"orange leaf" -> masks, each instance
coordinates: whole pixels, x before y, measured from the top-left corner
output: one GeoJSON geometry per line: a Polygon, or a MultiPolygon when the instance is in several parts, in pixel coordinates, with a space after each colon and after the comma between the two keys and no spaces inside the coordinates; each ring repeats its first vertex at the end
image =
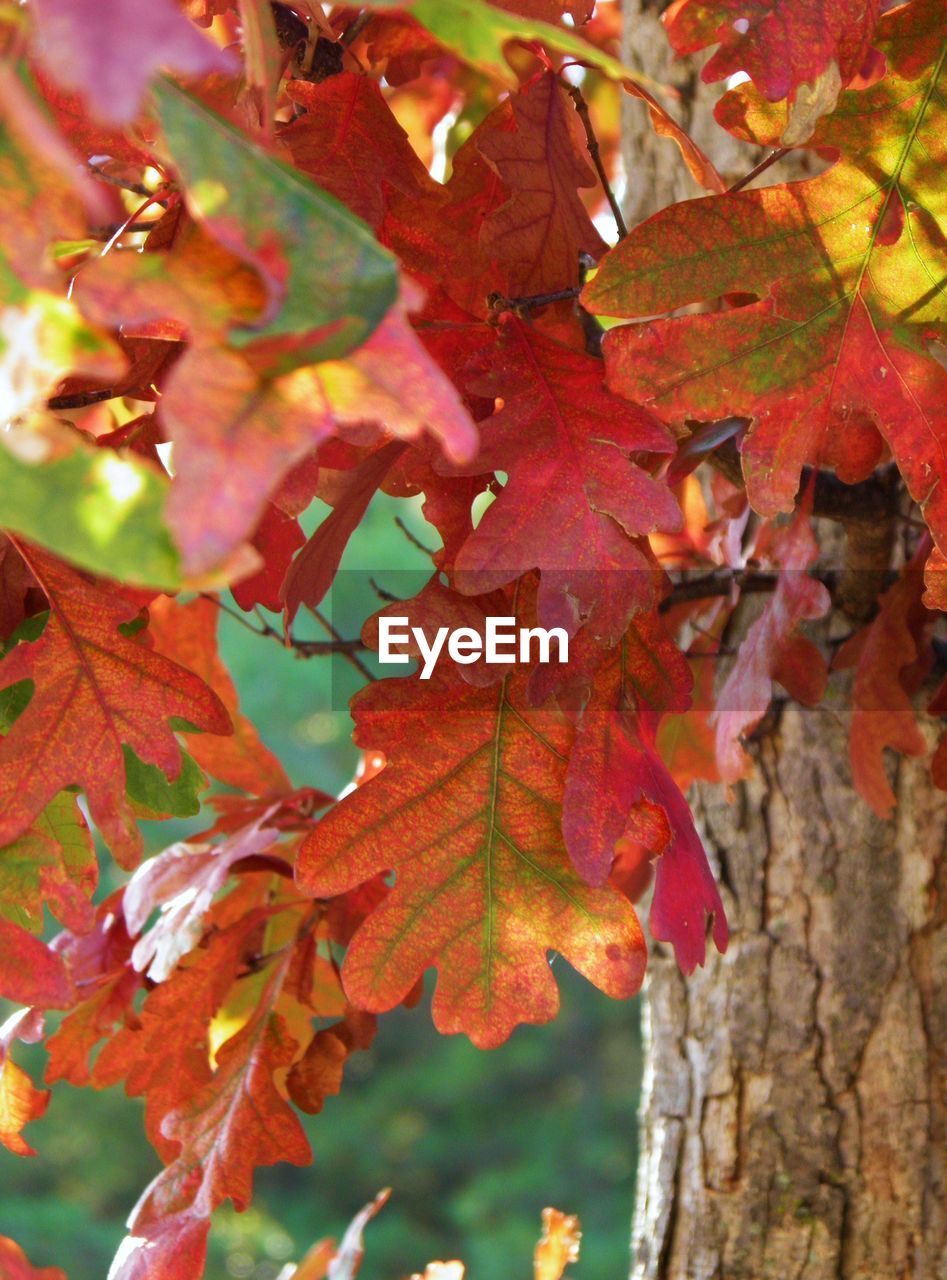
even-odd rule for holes
{"type": "MultiPolygon", "coordinates": [[[[453,669],[438,668],[427,683],[416,678],[384,680],[362,691],[353,701],[357,744],[384,752],[386,768],[331,809],[300,849],[297,877],[307,892],[331,896],[369,880],[382,870],[396,870],[395,887],[355,934],[342,969],[346,993],[356,1007],[381,1012],[399,1003],[428,966],[436,966],[439,976],[433,1003],[434,1022],[443,1033],[464,1032],[480,1047],[496,1047],[520,1022],[545,1023],[558,1011],[558,992],[545,953],[554,948],[606,993],[622,999],[637,992],[643,973],[646,946],[632,908],[615,890],[585,886],[571,865],[562,839],[561,806],[572,729],[559,713],[532,708],[521,669],[482,689],[466,684],[453,669]]],[[[423,606],[415,600],[412,618],[420,617],[423,606]]]]}
{"type": "MultiPolygon", "coordinates": [[[[0,1028],[0,1143],[16,1155],[29,1156],[37,1154],[22,1137],[22,1131],[26,1124],[41,1117],[46,1111],[50,1096],[49,1090],[37,1090],[26,1073],[10,1057],[11,1045],[17,1039],[32,1043],[41,1038],[43,1030],[43,1017],[34,1010],[22,1010],[10,1017],[0,1028]]],[[[8,1274],[3,1268],[3,1238],[0,1238],[0,1272],[6,1280],[8,1274]]]]}
{"type": "Polygon", "coordinates": [[[579,1217],[564,1214],[553,1208],[547,1207],[542,1212],[543,1234],[534,1251],[534,1280],[560,1280],[567,1266],[578,1261],[581,1237],[579,1217]]]}
{"type": "MultiPolygon", "coordinates": [[[[764,516],[792,509],[803,465],[832,466],[846,482],[865,478],[879,462],[882,434],[942,550],[947,546],[947,491],[932,479],[941,472],[946,438],[947,373],[930,350],[929,335],[942,318],[939,294],[931,291],[947,229],[939,203],[925,196],[929,166],[947,163],[943,109],[944,29],[942,0],[919,0],[886,13],[878,27],[878,43],[887,57],[888,74],[871,88],[843,92],[835,113],[820,120],[810,145],[839,152],[840,158],[826,173],[807,181],[683,202],[654,215],[611,251],[585,293],[585,305],[600,314],[638,319],[721,298],[735,291],[755,294],[758,300],[736,308],[651,320],[613,330],[604,340],[611,387],[677,423],[739,415],[753,419],[741,451],[750,502],[764,516]]],[[[724,100],[727,120],[739,135],[772,141],[772,110],[744,87],[724,100]]]]}
{"type": "Polygon", "coordinates": [[[22,1249],[12,1240],[5,1236],[0,1236],[0,1272],[5,1280],[66,1280],[65,1272],[57,1267],[37,1268],[31,1265],[22,1249]]]}
{"type": "Polygon", "coordinates": [[[182,755],[168,720],[175,716],[211,733],[226,734],[231,728],[228,714],[214,693],[197,676],[122,634],[118,628],[136,616],[138,608],[37,549],[17,544],[50,602],[50,619],[38,641],[18,644],[0,665],[0,684],[5,687],[26,679],[36,683],[32,698],[0,746],[0,845],[18,838],[61,789],[78,783],[85,791],[92,816],[120,863],[132,867],[140,855],[142,840],[125,794],[124,744],[130,746],[144,762],[160,767],[170,780],[178,775],[182,755]]]}
{"type": "Polygon", "coordinates": [[[253,724],[240,712],[236,688],[217,651],[218,607],[209,599],[200,596],[184,605],[167,597],[159,597],[150,607],[149,631],[160,651],[177,659],[214,691],[231,717],[234,734],[225,737],[193,733],[185,734],[188,749],[202,769],[220,781],[252,795],[282,794],[289,791],[291,784],[280,763],[261,741],[253,724]]]}

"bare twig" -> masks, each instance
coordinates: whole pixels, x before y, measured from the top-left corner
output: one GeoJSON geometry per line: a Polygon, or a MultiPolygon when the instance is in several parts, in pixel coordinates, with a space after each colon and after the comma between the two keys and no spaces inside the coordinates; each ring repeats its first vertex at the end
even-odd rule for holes
{"type": "Polygon", "coordinates": [[[342,34],[339,39],[340,43],[347,48],[355,42],[373,16],[372,10],[365,10],[358,15],[342,34]]]}
{"type": "Polygon", "coordinates": [[[152,195],[152,191],[147,185],[119,178],[106,172],[97,165],[90,163],[88,169],[93,176],[106,183],[147,198],[152,195]]]}
{"type": "Polygon", "coordinates": [[[369,681],[374,681],[376,677],[358,655],[357,650],[366,648],[361,641],[345,641],[331,622],[319,609],[310,606],[311,611],[316,619],[332,638],[339,647],[335,651],[341,653],[350,663],[358,671],[369,681]]]}
{"type": "Polygon", "coordinates": [[[112,389],[103,389],[101,390],[84,392],[50,398],[47,403],[49,408],[53,410],[68,410],[84,408],[114,398],[117,393],[112,389]]]}
{"type": "Polygon", "coordinates": [[[564,289],[541,294],[516,297],[507,297],[498,293],[490,294],[487,300],[491,311],[495,313],[503,311],[525,312],[560,301],[574,300],[581,292],[583,286],[574,286],[564,289]]]}
{"type": "Polygon", "coordinates": [[[618,202],[613,191],[602,161],[599,144],[594,129],[587,104],[580,88],[561,81],[572,99],[585,132],[588,152],[616,223],[619,239],[623,239],[627,234],[627,228],[618,202]]]}
{"type": "Polygon", "coordinates": [[[787,147],[781,147],[772,151],[759,162],[754,168],[728,188],[726,194],[731,194],[741,190],[771,166],[788,154],[791,148],[787,147]]]}
{"type": "Polygon", "coordinates": [[[424,544],[407,526],[404,521],[400,516],[395,516],[395,523],[410,543],[415,547],[430,557],[434,556],[435,552],[424,544]]]}
{"type": "Polygon", "coordinates": [[[375,678],[368,668],[357,659],[357,651],[367,648],[361,639],[344,639],[318,610],[312,610],[317,619],[333,638],[325,641],[313,640],[302,640],[286,635],[271,625],[257,612],[260,627],[254,626],[244,614],[228,605],[213,593],[201,592],[200,597],[208,600],[255,636],[274,639],[285,649],[289,649],[304,658],[339,654],[355,662],[361,672],[369,679],[375,678]]]}

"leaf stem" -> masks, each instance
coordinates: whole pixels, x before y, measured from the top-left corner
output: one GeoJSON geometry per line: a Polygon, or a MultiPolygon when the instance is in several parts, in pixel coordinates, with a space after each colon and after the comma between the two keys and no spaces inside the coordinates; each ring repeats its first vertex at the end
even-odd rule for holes
{"type": "Polygon", "coordinates": [[[727,189],[726,194],[731,194],[741,190],[771,166],[788,154],[791,148],[787,147],[781,147],[772,151],[766,156],[751,170],[727,189]]]}

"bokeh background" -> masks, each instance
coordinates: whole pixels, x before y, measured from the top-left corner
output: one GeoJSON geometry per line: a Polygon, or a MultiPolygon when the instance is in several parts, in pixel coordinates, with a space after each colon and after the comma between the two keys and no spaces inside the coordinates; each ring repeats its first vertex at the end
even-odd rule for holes
{"type": "MultiPolygon", "coordinates": [[[[361,1280],[401,1280],[433,1259],[463,1258],[470,1280],[527,1280],[542,1208],[547,1204],[581,1216],[584,1240],[575,1280],[622,1280],[628,1269],[628,1243],[637,1151],[635,1125],[641,1070],[638,1002],[611,1002],[557,958],[553,961],[563,997],[560,1018],[544,1028],[521,1027],[501,1049],[481,1053],[462,1038],[438,1036],[430,1022],[430,988],[420,1006],[383,1016],[374,1048],[351,1058],[342,1093],[306,1124],[315,1158],[311,1168],[276,1167],[256,1173],[254,1206],[242,1215],[226,1207],[215,1216],[206,1280],[272,1280],[319,1237],[340,1234],[351,1216],[383,1186],[394,1189],[389,1204],[368,1227],[361,1280]]],[[[116,1088],[98,1093],[57,1084],[48,1113],[26,1133],[39,1156],[20,1160],[0,1147],[0,1233],[16,1238],[36,1265],[62,1265],[70,1280],[104,1280],[136,1196],[160,1166],[143,1135],[141,1105],[116,1088]]],[[[345,701],[363,680],[342,658],[302,660],[223,615],[220,645],[249,714],[294,781],[336,793],[350,781],[356,762],[345,701]]],[[[436,547],[437,535],[423,520],[417,504],[379,495],[347,551],[338,588],[326,611],[342,635],[355,636],[365,616],[380,606],[373,586],[402,597],[420,585],[431,564],[395,521],[398,516],[420,543],[436,547]]],[[[151,853],[202,828],[198,820],[147,825],[151,853]]],[[[45,1062],[42,1049],[17,1045],[17,1059],[39,1079],[45,1062]]],[[[103,894],[120,882],[120,874],[105,856],[103,894]]],[[[316,504],[303,521],[310,533],[328,509],[316,504]]],[[[324,637],[313,618],[296,628],[301,635],[324,637]]]]}

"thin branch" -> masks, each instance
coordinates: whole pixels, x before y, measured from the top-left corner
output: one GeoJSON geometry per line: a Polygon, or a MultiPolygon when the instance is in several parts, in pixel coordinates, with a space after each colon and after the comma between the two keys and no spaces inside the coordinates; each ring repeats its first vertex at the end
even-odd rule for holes
{"type": "Polygon", "coordinates": [[[357,670],[369,681],[374,681],[376,677],[358,655],[357,650],[366,648],[361,641],[345,641],[328,618],[317,608],[310,606],[311,612],[339,647],[336,651],[343,654],[353,667],[357,670]]]}
{"type": "Polygon", "coordinates": [[[754,168],[728,188],[726,194],[731,194],[741,190],[771,166],[788,154],[791,148],[787,147],[781,147],[772,151],[759,162],[754,168]]]}
{"type": "Polygon", "coordinates": [[[365,10],[355,18],[342,34],[339,39],[339,43],[347,48],[355,42],[373,16],[372,10],[365,10]]]}
{"type": "Polygon", "coordinates": [[[419,540],[407,526],[401,516],[395,516],[395,523],[410,543],[415,547],[430,557],[436,553],[419,540]]]}
{"type": "Polygon", "coordinates": [[[579,296],[582,290],[582,286],[574,286],[568,288],[541,294],[516,297],[507,297],[498,293],[490,294],[487,300],[491,311],[495,312],[508,311],[521,312],[539,308],[560,301],[573,300],[579,296]]]}
{"type": "Polygon", "coordinates": [[[369,577],[369,585],[379,599],[386,603],[400,602],[404,599],[396,595],[380,586],[373,577],[369,577]]]}
{"type": "MultiPolygon", "coordinates": [[[[304,658],[340,654],[351,661],[358,651],[367,648],[361,639],[344,639],[317,610],[312,611],[333,638],[326,641],[308,641],[286,636],[256,613],[261,624],[259,628],[253,625],[244,614],[228,605],[213,593],[200,592],[201,598],[208,600],[234,620],[257,637],[275,639],[283,649],[289,649],[304,658]]],[[[368,679],[374,679],[373,673],[355,657],[355,663],[368,679]]]]}
{"type": "Polygon", "coordinates": [[[47,402],[48,407],[53,410],[66,410],[79,409],[91,406],[115,397],[116,393],[112,388],[95,391],[91,391],[52,397],[47,402]]]}
{"type": "Polygon", "coordinates": [[[591,119],[588,106],[580,88],[561,81],[572,99],[585,132],[588,152],[616,223],[619,239],[627,237],[627,228],[618,202],[613,191],[602,161],[599,145],[591,119]]]}
{"type": "Polygon", "coordinates": [[[152,195],[151,189],[144,184],[122,179],[107,173],[98,166],[90,163],[87,167],[93,176],[106,183],[138,195],[146,197],[152,195]]]}
{"type": "Polygon", "coordinates": [[[242,612],[229,606],[213,593],[207,592],[199,592],[200,597],[216,605],[218,609],[225,613],[253,634],[260,637],[280,636],[267,622],[260,628],[255,627],[242,612]]]}

